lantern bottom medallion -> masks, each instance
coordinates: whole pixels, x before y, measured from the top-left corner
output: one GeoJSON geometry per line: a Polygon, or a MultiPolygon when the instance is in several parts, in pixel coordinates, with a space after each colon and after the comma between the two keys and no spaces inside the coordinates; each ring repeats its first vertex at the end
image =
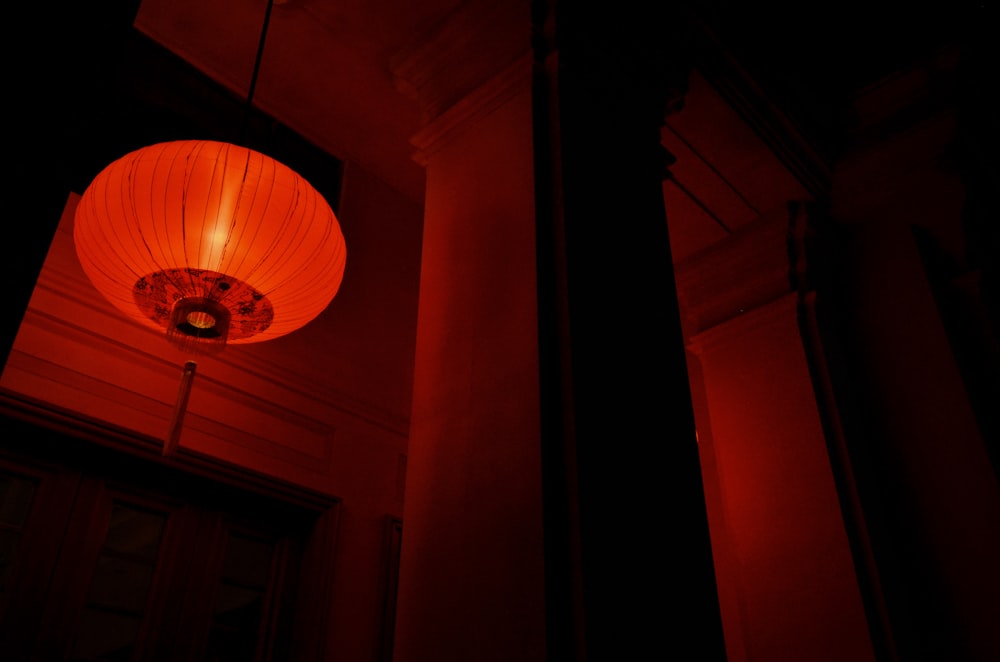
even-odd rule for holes
{"type": "Polygon", "coordinates": [[[160,271],[140,278],[133,287],[133,299],[141,312],[158,326],[166,330],[168,340],[181,348],[206,353],[215,353],[222,350],[229,341],[246,339],[267,329],[273,321],[273,309],[267,297],[242,281],[214,271],[185,268],[160,271]]]}

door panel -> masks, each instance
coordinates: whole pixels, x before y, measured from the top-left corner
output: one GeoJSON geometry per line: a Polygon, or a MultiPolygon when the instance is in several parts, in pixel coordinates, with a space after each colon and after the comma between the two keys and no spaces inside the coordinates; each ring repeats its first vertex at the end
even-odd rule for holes
{"type": "Polygon", "coordinates": [[[40,632],[63,538],[71,520],[73,505],[79,482],[79,473],[42,464],[17,464],[0,459],[0,478],[7,487],[0,494],[0,511],[12,511],[26,507],[21,501],[30,495],[26,518],[17,525],[8,522],[4,527],[9,546],[7,566],[4,572],[6,579],[0,599],[0,646],[5,658],[16,662],[29,659],[31,650],[40,632]]]}
{"type": "Polygon", "coordinates": [[[275,537],[266,537],[242,527],[231,526],[227,532],[224,555],[216,581],[207,647],[209,660],[252,660],[255,652],[270,653],[280,634],[276,628],[278,611],[282,608],[280,601],[280,588],[287,585],[284,569],[289,567],[285,541],[275,537]]]}
{"type": "Polygon", "coordinates": [[[83,577],[90,575],[89,585],[72,616],[62,627],[72,635],[70,660],[136,660],[136,652],[141,636],[153,629],[147,621],[154,579],[158,572],[167,572],[160,563],[160,551],[168,522],[179,515],[179,511],[153,508],[111,495],[110,504],[102,503],[101,511],[108,511],[106,532],[89,574],[77,564],[68,562],[67,566],[83,577]]]}
{"type": "Polygon", "coordinates": [[[220,486],[188,481],[179,486],[144,480],[141,487],[106,471],[71,471],[58,467],[37,467],[5,461],[0,467],[0,611],[0,639],[4,659],[84,662],[194,659],[229,662],[287,659],[299,561],[309,528],[309,518],[288,513],[220,486]]]}
{"type": "Polygon", "coordinates": [[[11,568],[18,545],[23,536],[25,524],[31,509],[37,489],[37,481],[31,477],[10,473],[0,473],[0,606],[4,602],[11,576],[11,568]]]}

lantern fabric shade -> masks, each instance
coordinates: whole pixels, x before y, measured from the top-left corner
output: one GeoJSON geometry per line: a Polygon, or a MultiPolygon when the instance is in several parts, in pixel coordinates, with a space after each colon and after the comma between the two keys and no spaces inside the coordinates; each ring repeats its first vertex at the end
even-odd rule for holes
{"type": "Polygon", "coordinates": [[[222,142],[195,140],[160,143],[140,149],[117,159],[98,174],[81,197],[75,214],[74,239],[81,266],[96,288],[117,308],[141,324],[167,333],[169,339],[208,352],[226,345],[262,341],[290,333],[311,321],[329,305],[341,285],[346,262],[346,245],[336,216],[324,198],[304,178],[277,161],[254,150],[222,142]]]}

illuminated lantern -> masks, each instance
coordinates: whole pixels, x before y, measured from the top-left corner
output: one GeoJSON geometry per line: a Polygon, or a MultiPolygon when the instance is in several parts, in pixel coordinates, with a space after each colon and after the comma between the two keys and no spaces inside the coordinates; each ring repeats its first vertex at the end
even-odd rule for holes
{"type": "Polygon", "coordinates": [[[167,338],[179,346],[204,353],[218,351],[226,345],[262,341],[282,336],[310,322],[330,304],[342,281],[346,259],[346,247],[337,218],[325,199],[302,177],[276,160],[253,150],[222,142],[194,140],[160,143],[126,154],[100,172],[82,195],[75,215],[74,240],[82,267],[93,284],[116,308],[147,327],[166,332],[167,338]]]}

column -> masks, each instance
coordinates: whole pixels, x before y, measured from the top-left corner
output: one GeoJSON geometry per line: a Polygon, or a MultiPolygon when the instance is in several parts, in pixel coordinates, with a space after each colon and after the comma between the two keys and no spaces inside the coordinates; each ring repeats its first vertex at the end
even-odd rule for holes
{"type": "Polygon", "coordinates": [[[532,145],[530,18],[528,3],[472,3],[454,13],[417,49],[401,55],[393,65],[400,84],[415,94],[423,109],[427,126],[412,140],[427,171],[412,409],[405,492],[394,654],[394,662],[540,661],[546,659],[544,575],[532,145]]]}
{"type": "Polygon", "coordinates": [[[879,612],[867,606],[866,566],[859,567],[854,558],[864,556],[853,520],[845,521],[844,510],[851,500],[851,481],[831,459],[823,408],[814,388],[813,348],[803,339],[802,323],[813,295],[806,287],[798,292],[789,276],[799,265],[788,262],[792,222],[805,220],[779,208],[739,230],[723,244],[685,263],[678,276],[690,337],[687,344],[693,366],[699,444],[707,491],[714,552],[729,662],[791,660],[872,662],[878,658],[868,619],[878,623],[879,612]]]}
{"type": "Polygon", "coordinates": [[[549,3],[547,46],[538,88],[540,112],[537,118],[539,181],[540,266],[551,271],[541,273],[540,294],[553,304],[542,308],[543,411],[546,441],[562,440],[570,495],[570,544],[577,553],[580,616],[573,626],[589,660],[669,659],[725,660],[692,409],[662,191],[662,178],[667,157],[660,144],[660,130],[667,110],[682,100],[689,70],[688,39],[694,35],[669,3],[649,3],[619,11],[601,3],[549,3]]]}
{"type": "Polygon", "coordinates": [[[696,652],[698,660],[723,660],[724,651],[661,186],[663,159],[658,133],[670,94],[682,92],[683,74],[672,16],[660,8],[592,13],[573,4],[474,3],[464,5],[421,46],[395,62],[395,72],[423,104],[428,127],[414,139],[427,174],[420,300],[395,649],[396,662],[656,659],[696,652]]]}

